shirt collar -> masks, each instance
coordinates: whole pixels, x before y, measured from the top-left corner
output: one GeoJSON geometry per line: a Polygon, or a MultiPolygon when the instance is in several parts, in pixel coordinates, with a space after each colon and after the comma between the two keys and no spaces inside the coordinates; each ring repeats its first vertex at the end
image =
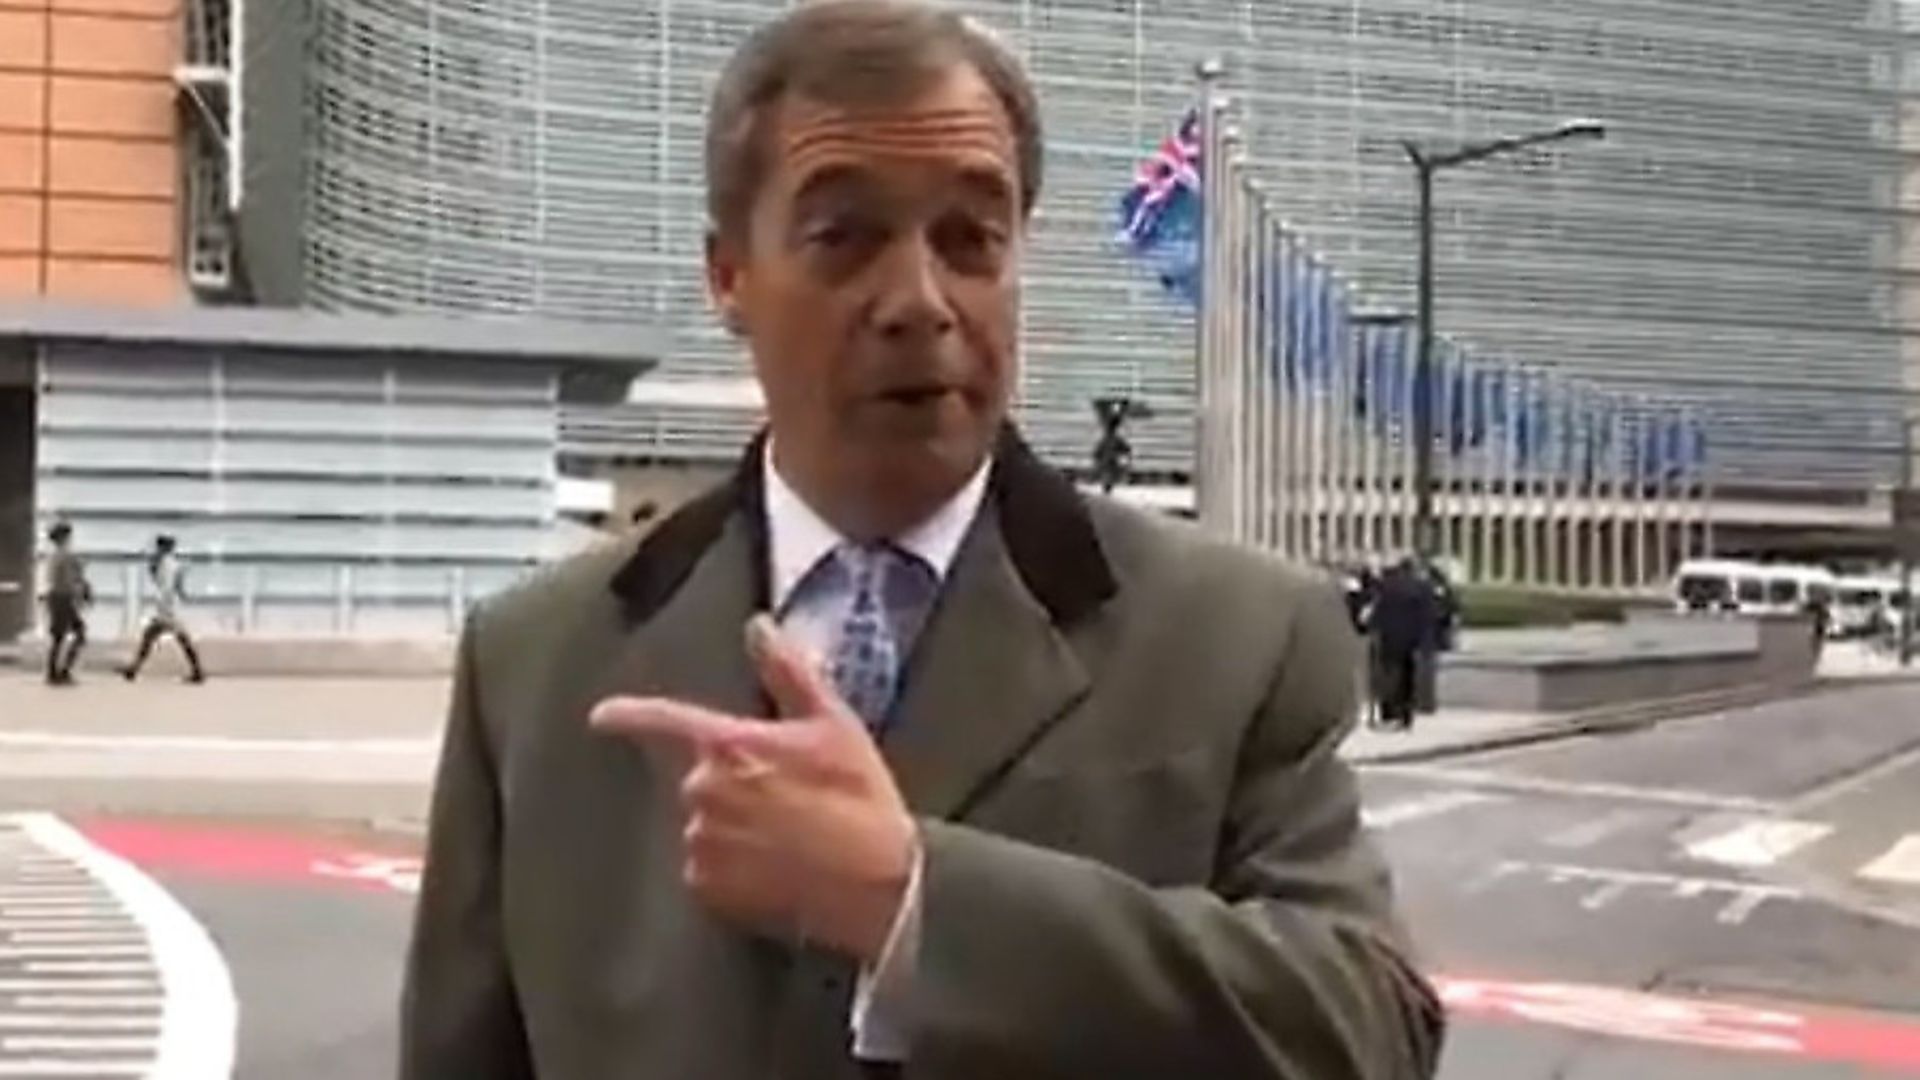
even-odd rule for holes
{"type": "MultiPolygon", "coordinates": [[[[774,611],[781,610],[804,577],[834,549],[848,541],[823,519],[783,480],[774,464],[773,446],[769,439],[762,462],[769,543],[771,600],[774,611]]],[[[923,560],[943,582],[983,502],[992,460],[983,463],[963,487],[928,519],[892,540],[896,545],[923,560]]]]}

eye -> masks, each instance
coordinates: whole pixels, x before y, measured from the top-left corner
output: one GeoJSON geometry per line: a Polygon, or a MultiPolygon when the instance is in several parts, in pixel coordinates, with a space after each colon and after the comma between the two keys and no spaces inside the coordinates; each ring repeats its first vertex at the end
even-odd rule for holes
{"type": "Polygon", "coordinates": [[[934,241],[938,249],[963,268],[991,269],[996,266],[1007,241],[1007,232],[1002,226],[973,215],[952,215],[941,220],[934,230],[934,241]]]}
{"type": "Polygon", "coordinates": [[[827,253],[841,252],[852,249],[871,240],[879,231],[873,223],[850,215],[835,215],[810,224],[803,232],[802,236],[808,247],[827,253]]]}

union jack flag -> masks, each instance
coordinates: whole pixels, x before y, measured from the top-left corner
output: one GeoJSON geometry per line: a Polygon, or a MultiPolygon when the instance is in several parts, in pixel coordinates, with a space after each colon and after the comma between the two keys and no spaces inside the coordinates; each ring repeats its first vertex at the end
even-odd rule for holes
{"type": "Polygon", "coordinates": [[[1202,154],[1200,117],[1197,109],[1190,109],[1174,132],[1165,138],[1154,153],[1140,164],[1132,186],[1121,200],[1120,215],[1122,226],[1119,239],[1137,250],[1153,246],[1169,210],[1184,198],[1197,199],[1200,193],[1200,166],[1202,154]]]}

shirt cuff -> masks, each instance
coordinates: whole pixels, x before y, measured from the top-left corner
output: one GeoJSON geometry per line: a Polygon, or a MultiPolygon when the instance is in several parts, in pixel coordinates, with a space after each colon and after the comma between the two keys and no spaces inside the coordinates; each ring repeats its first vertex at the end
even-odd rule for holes
{"type": "Polygon", "coordinates": [[[854,1057],[862,1061],[899,1063],[907,1061],[909,1046],[909,999],[917,961],[921,924],[924,851],[916,847],[906,889],[878,962],[859,976],[851,1017],[854,1057]]]}

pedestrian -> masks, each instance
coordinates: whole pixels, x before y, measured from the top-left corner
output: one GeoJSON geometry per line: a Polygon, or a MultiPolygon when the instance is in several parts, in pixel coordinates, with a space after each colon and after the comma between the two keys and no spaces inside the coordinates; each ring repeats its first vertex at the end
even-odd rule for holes
{"type": "Polygon", "coordinates": [[[1409,557],[1396,563],[1383,575],[1378,588],[1371,621],[1376,679],[1375,694],[1379,701],[1380,726],[1389,730],[1411,731],[1416,708],[1421,653],[1431,647],[1436,632],[1437,608],[1434,590],[1416,558],[1409,557]]]}
{"type": "Polygon", "coordinates": [[[1378,681],[1375,675],[1377,663],[1371,627],[1379,586],[1379,576],[1371,565],[1362,565],[1343,577],[1346,604],[1350,624],[1355,633],[1366,645],[1362,668],[1356,675],[1362,721],[1368,728],[1379,727],[1379,700],[1375,689],[1378,681]]]}
{"type": "Polygon", "coordinates": [[[44,680],[50,685],[65,686],[74,684],[73,670],[87,641],[86,609],[92,604],[93,595],[83,562],[73,548],[73,531],[69,522],[54,523],[47,534],[50,550],[45,562],[44,579],[46,586],[44,597],[49,637],[44,680]]]}
{"type": "Polygon", "coordinates": [[[720,318],[750,352],[768,419],[730,479],[612,551],[589,553],[477,608],[461,640],[406,974],[400,1038],[402,1080],[652,1076],[698,1080],[813,1078],[1426,1078],[1435,1070],[1443,1021],[1435,996],[1412,961],[1340,747],[1351,725],[1358,646],[1331,581],[1079,489],[1029,448],[1008,417],[1018,369],[1022,261],[1041,176],[1040,110],[1017,56],[973,20],[920,0],[817,0],[784,8],[718,74],[707,130],[707,283],[720,318]]]}
{"type": "Polygon", "coordinates": [[[177,553],[177,542],[173,536],[162,534],[155,538],[146,565],[148,583],[152,599],[149,613],[136,654],[130,663],[118,670],[128,682],[134,681],[160,638],[170,635],[177,644],[190,667],[186,682],[197,684],[205,682],[205,674],[199,656],[183,618],[185,568],[177,553]]]}

